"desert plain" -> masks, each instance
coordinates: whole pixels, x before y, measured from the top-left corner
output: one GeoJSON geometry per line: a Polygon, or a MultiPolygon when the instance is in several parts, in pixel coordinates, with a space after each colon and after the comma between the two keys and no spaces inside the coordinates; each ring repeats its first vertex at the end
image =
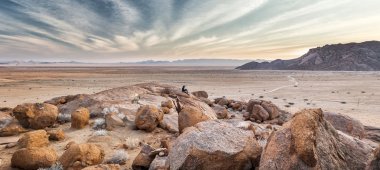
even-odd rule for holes
{"type": "Polygon", "coordinates": [[[208,92],[211,99],[224,96],[227,98],[246,101],[253,99],[269,100],[284,110],[294,113],[304,108],[321,108],[325,111],[345,114],[359,120],[365,125],[380,126],[380,72],[344,72],[322,71],[246,71],[236,70],[232,67],[202,67],[148,66],[126,66],[124,67],[0,67],[0,107],[14,107],[20,104],[29,102],[33,103],[45,101],[55,97],[78,94],[91,94],[112,88],[150,82],[154,82],[173,85],[181,88],[184,84],[189,91],[203,90],[208,92]]]}

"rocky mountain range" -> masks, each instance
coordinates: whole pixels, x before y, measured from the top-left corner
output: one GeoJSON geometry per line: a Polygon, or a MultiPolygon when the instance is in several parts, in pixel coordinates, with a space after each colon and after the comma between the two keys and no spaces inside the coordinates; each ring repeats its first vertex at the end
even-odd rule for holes
{"type": "Polygon", "coordinates": [[[266,62],[269,60],[256,59],[258,60],[249,60],[227,59],[185,59],[181,60],[176,60],[172,61],[162,60],[148,60],[136,62],[121,62],[99,63],[80,62],[74,61],[60,62],[42,61],[32,61],[34,60],[26,61],[21,61],[17,60],[11,61],[0,61],[0,66],[49,66],[87,66],[91,67],[91,66],[95,67],[102,66],[116,66],[120,67],[125,66],[221,66],[236,67],[248,62],[254,61],[257,62],[266,62]]]}
{"type": "Polygon", "coordinates": [[[264,62],[260,63],[253,61],[245,64],[236,68],[242,70],[311,70],[334,71],[375,71],[380,70],[380,41],[365,41],[367,42],[358,43],[338,44],[328,45],[311,49],[305,54],[298,58],[288,60],[284,60],[278,59],[271,62],[264,62]]]}

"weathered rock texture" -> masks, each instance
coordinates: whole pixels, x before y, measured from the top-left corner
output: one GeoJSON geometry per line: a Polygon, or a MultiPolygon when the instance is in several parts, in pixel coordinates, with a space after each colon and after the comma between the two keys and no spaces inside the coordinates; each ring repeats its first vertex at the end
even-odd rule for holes
{"type": "Polygon", "coordinates": [[[262,122],[272,124],[276,124],[281,125],[285,122],[289,120],[291,116],[291,114],[284,111],[280,109],[275,105],[269,101],[259,100],[250,100],[247,105],[246,111],[249,114],[245,115],[246,120],[249,120],[257,122],[262,122]]]}
{"type": "Polygon", "coordinates": [[[19,122],[24,128],[41,129],[48,127],[54,124],[56,121],[58,114],[58,108],[55,106],[50,104],[44,103],[34,103],[36,104],[29,103],[28,103],[16,106],[13,110],[13,114],[19,122]]]}
{"type": "Polygon", "coordinates": [[[54,164],[56,162],[57,158],[57,154],[55,150],[51,148],[43,147],[42,148],[38,147],[34,147],[32,148],[23,148],[19,150],[18,150],[12,155],[11,162],[11,166],[17,168],[28,170],[35,170],[39,168],[47,168],[54,164]]]}
{"type": "Polygon", "coordinates": [[[146,105],[140,107],[136,114],[135,123],[135,124],[138,129],[145,130],[149,132],[154,130],[163,119],[164,114],[163,113],[162,111],[155,106],[151,105],[146,105]]]}
{"type": "Polygon", "coordinates": [[[181,111],[179,112],[178,121],[179,131],[181,132],[187,127],[193,126],[194,125],[199,122],[209,120],[217,119],[217,117],[214,110],[208,105],[200,100],[196,98],[190,97],[179,97],[179,102],[181,106],[181,111]]]}
{"type": "Polygon", "coordinates": [[[366,134],[363,124],[358,120],[352,118],[348,116],[341,114],[338,113],[324,112],[324,118],[332,124],[334,128],[343,132],[347,134],[356,137],[363,138],[367,135],[366,134]]]}
{"type": "Polygon", "coordinates": [[[249,70],[326,70],[349,71],[369,71],[380,70],[380,41],[368,41],[366,42],[358,43],[338,44],[328,45],[311,49],[305,54],[299,58],[287,60],[282,60],[278,59],[271,62],[264,62],[260,63],[255,61],[240,66],[236,69],[249,70]]]}
{"type": "Polygon", "coordinates": [[[212,107],[216,114],[218,119],[226,119],[230,117],[228,116],[230,116],[228,111],[225,107],[218,105],[214,105],[214,107],[212,107]]]}
{"type": "Polygon", "coordinates": [[[282,129],[273,133],[271,137],[270,137],[262,155],[260,163],[260,169],[331,169],[332,167],[335,169],[364,169],[369,158],[371,151],[370,146],[359,140],[334,129],[334,128],[330,123],[325,120],[321,109],[310,109],[308,110],[303,110],[295,114],[291,121],[287,122],[282,129]]]}
{"type": "Polygon", "coordinates": [[[102,163],[103,160],[105,155],[104,150],[95,144],[90,144],[84,143],[86,144],[71,144],[68,148],[62,155],[59,159],[59,161],[63,166],[66,169],[70,168],[73,169],[81,169],[85,167],[102,163]]]}
{"type": "Polygon", "coordinates": [[[65,135],[63,130],[61,129],[57,129],[59,130],[52,130],[48,131],[49,136],[49,140],[58,141],[64,140],[65,139],[65,135]]]}
{"type": "Polygon", "coordinates": [[[137,155],[132,164],[132,168],[136,170],[148,169],[150,166],[155,157],[149,154],[155,149],[148,145],[143,145],[141,150],[139,154],[137,155]]]}
{"type": "Polygon", "coordinates": [[[160,127],[172,133],[177,133],[179,132],[178,123],[178,113],[173,113],[169,114],[165,114],[162,121],[159,124],[160,127]]]}
{"type": "Polygon", "coordinates": [[[49,145],[49,136],[45,130],[36,130],[24,134],[19,140],[18,142],[20,147],[23,148],[40,147],[44,147],[49,145]]]}
{"type": "Polygon", "coordinates": [[[109,114],[105,115],[105,119],[106,125],[107,130],[111,130],[117,127],[121,127],[125,126],[124,122],[123,121],[120,117],[118,117],[116,113],[107,113],[109,114]]]}
{"type": "Polygon", "coordinates": [[[193,95],[199,98],[208,98],[208,93],[205,91],[196,91],[192,92],[192,94],[193,95]]]}
{"type": "Polygon", "coordinates": [[[71,113],[71,127],[77,129],[81,129],[85,127],[85,126],[89,124],[90,114],[88,109],[83,107],[79,108],[71,113]]]}
{"type": "Polygon", "coordinates": [[[170,169],[218,169],[222,170],[226,169],[247,169],[254,168],[258,165],[262,149],[255,139],[252,131],[246,131],[235,127],[228,123],[226,123],[220,120],[211,120],[196,124],[194,127],[189,127],[177,138],[169,152],[170,169]]]}

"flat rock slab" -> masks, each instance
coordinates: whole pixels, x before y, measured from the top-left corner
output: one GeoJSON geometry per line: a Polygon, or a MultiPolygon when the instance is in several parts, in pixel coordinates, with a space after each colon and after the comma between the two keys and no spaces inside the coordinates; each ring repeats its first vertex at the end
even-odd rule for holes
{"type": "Polygon", "coordinates": [[[0,137],[0,145],[4,145],[5,144],[17,142],[20,138],[21,137],[15,136],[11,136],[9,137],[0,137]]]}

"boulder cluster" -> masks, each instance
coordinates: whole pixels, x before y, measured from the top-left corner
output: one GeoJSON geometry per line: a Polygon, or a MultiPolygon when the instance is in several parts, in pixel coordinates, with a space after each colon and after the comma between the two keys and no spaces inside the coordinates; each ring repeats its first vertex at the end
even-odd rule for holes
{"type": "Polygon", "coordinates": [[[216,169],[220,170],[239,169],[364,169],[372,170],[380,169],[380,133],[379,128],[365,126],[357,120],[342,114],[324,112],[320,109],[305,109],[293,114],[283,110],[269,101],[254,99],[247,101],[232,100],[225,97],[210,99],[206,91],[198,91],[188,94],[173,86],[153,83],[145,83],[136,85],[107,90],[91,95],[78,95],[58,97],[42,103],[27,103],[11,108],[0,108],[0,137],[11,136],[21,136],[15,144],[6,147],[12,155],[9,159],[9,167],[32,170],[41,168],[78,170],[107,169],[115,170],[124,169],[143,169],[158,170],[181,169],[216,169]],[[129,136],[120,142],[120,136],[129,136]],[[91,135],[87,136],[88,131],[91,135]]]}

